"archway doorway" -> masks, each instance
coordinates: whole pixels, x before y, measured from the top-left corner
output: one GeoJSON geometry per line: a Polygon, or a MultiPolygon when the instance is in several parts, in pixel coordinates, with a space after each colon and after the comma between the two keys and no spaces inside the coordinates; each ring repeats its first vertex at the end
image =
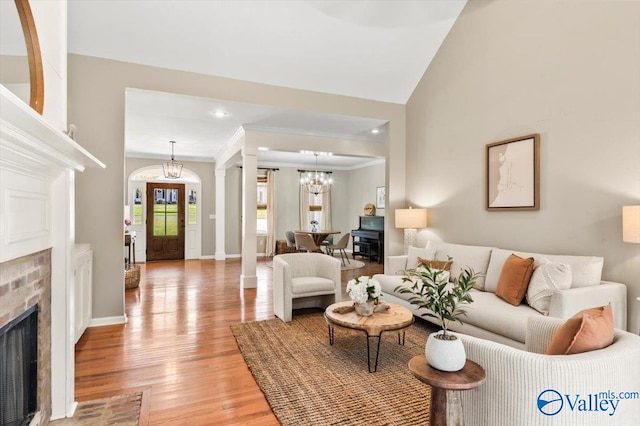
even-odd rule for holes
{"type": "MultiPolygon", "coordinates": [[[[183,252],[182,259],[197,259],[201,257],[202,236],[201,179],[195,172],[184,168],[180,179],[165,179],[160,165],[138,168],[130,174],[127,187],[127,200],[131,213],[131,221],[130,230],[136,232],[136,243],[135,247],[136,259],[142,261],[153,260],[147,257],[148,248],[147,244],[148,236],[147,228],[149,210],[154,204],[148,202],[147,183],[161,183],[182,185],[184,189],[180,194],[171,195],[171,197],[179,197],[184,205],[184,241],[179,243],[183,252]]],[[[171,222],[174,217],[179,220],[177,216],[172,216],[173,206],[164,218],[171,222]]],[[[177,199],[171,199],[169,205],[178,207],[177,199]]],[[[175,241],[169,250],[176,250],[175,241]]],[[[171,230],[172,224],[167,229],[171,230]]],[[[165,195],[164,200],[168,200],[165,195]]]]}

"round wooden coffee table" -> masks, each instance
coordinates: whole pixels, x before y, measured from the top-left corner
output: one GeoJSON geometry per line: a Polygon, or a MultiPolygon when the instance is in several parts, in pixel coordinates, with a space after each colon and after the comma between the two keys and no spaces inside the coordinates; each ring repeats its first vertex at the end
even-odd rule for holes
{"type": "Polygon", "coordinates": [[[388,304],[390,309],[380,312],[375,312],[370,316],[360,316],[354,311],[342,314],[332,311],[336,308],[353,305],[353,300],[331,304],[325,311],[324,317],[328,324],[329,344],[333,346],[334,340],[334,326],[338,326],[350,329],[363,331],[367,337],[367,345],[368,367],[370,373],[377,371],[378,359],[380,348],[380,340],[381,336],[384,331],[398,331],[403,330],[402,334],[398,333],[398,343],[404,346],[405,340],[405,329],[411,325],[414,321],[414,317],[410,310],[396,304],[388,304]],[[371,348],[370,339],[378,340],[375,343],[376,349],[373,369],[371,363],[371,348]]]}
{"type": "Polygon", "coordinates": [[[459,391],[472,389],[483,383],[486,377],[484,368],[472,361],[467,359],[462,370],[455,372],[444,372],[429,366],[424,355],[417,355],[410,360],[408,366],[412,374],[421,381],[430,385],[431,389],[430,419],[429,426],[444,426],[448,424],[463,425],[462,406],[460,399],[459,391]]]}

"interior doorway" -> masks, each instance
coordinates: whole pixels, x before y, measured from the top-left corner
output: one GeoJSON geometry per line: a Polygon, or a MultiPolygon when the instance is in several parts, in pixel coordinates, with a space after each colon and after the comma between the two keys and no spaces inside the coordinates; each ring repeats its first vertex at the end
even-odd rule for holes
{"type": "Polygon", "coordinates": [[[184,234],[184,260],[197,259],[202,257],[202,202],[203,196],[201,178],[192,170],[183,167],[181,179],[168,179],[164,178],[162,166],[156,165],[149,165],[134,170],[129,174],[127,189],[127,205],[130,210],[131,220],[130,231],[136,233],[135,252],[135,257],[138,262],[145,262],[147,258],[147,236],[149,209],[153,209],[153,201],[147,205],[148,196],[147,189],[147,183],[155,183],[180,184],[184,185],[184,216],[185,221],[184,234]]]}
{"type": "Polygon", "coordinates": [[[159,260],[175,260],[184,259],[185,221],[185,184],[175,183],[147,182],[147,189],[147,209],[146,232],[146,259],[150,261],[159,260]]]}

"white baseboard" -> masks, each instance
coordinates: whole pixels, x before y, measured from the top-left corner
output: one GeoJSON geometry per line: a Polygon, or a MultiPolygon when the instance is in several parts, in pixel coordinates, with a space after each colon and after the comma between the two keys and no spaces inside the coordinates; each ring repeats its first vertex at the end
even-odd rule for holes
{"type": "Polygon", "coordinates": [[[127,324],[127,318],[126,313],[125,315],[119,316],[108,317],[94,318],[89,322],[89,327],[94,327],[112,325],[123,324],[127,324]]]}
{"type": "Polygon", "coordinates": [[[78,405],[78,401],[74,401],[70,406],[68,409],[66,416],[67,418],[73,417],[78,405]]]}
{"type": "Polygon", "coordinates": [[[199,259],[202,260],[215,260],[215,255],[206,255],[204,256],[200,256],[199,259]]]}

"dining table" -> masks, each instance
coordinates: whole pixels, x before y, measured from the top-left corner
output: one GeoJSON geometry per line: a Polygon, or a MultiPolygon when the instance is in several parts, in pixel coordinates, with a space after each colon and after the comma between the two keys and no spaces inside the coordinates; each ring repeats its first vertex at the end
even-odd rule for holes
{"type": "Polygon", "coordinates": [[[315,244],[319,247],[324,240],[330,235],[340,234],[342,231],[330,230],[313,231],[309,230],[296,230],[295,233],[304,233],[310,235],[313,239],[315,244]]]}

